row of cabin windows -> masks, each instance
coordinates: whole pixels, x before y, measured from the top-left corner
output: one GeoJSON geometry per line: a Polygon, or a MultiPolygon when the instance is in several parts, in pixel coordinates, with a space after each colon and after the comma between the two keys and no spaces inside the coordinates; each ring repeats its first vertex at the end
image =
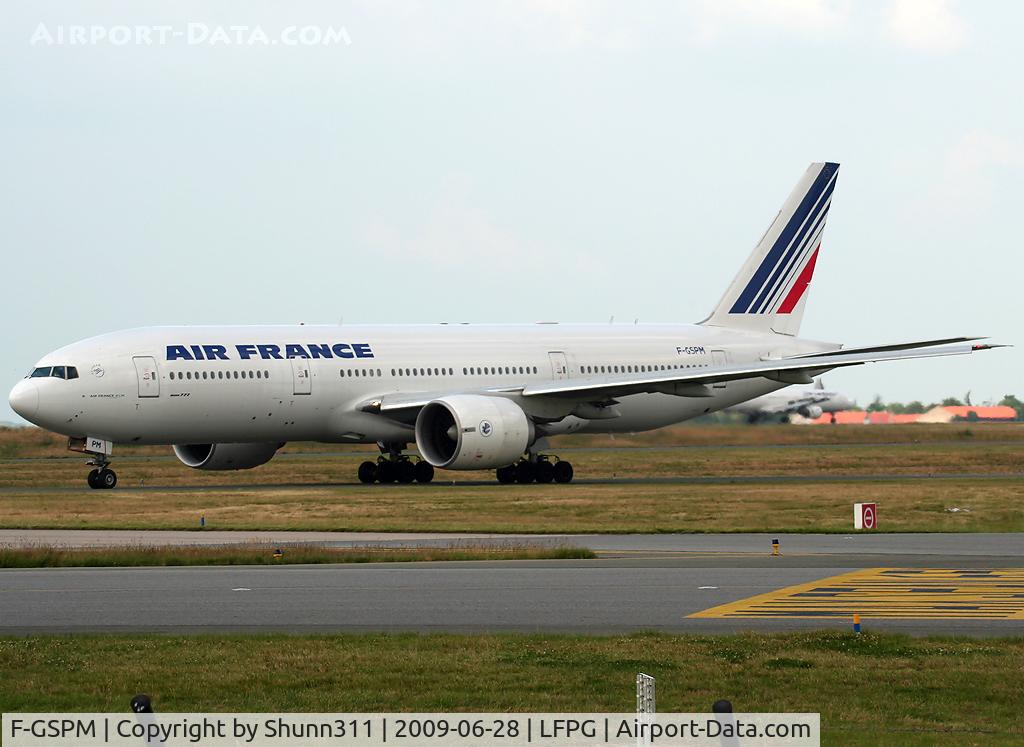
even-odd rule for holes
{"type": "Polygon", "coordinates": [[[269,371],[251,370],[246,371],[226,371],[209,372],[203,371],[202,373],[189,371],[181,372],[170,372],[169,376],[171,380],[200,380],[249,379],[270,379],[269,371]]]}
{"type": "Polygon", "coordinates": [[[454,375],[454,369],[450,368],[399,368],[397,369],[391,369],[391,375],[400,377],[419,376],[450,376],[454,375]]]}
{"type": "Polygon", "coordinates": [[[368,377],[381,377],[382,373],[380,369],[343,369],[339,371],[342,378],[347,377],[368,377]]]}
{"type": "MultiPolygon", "coordinates": [[[[481,375],[522,374],[537,373],[537,366],[509,366],[499,367],[495,366],[485,367],[462,367],[463,375],[481,375]]],[[[391,369],[391,375],[403,377],[424,376],[455,376],[455,369],[450,368],[403,368],[391,369]]]]}
{"type": "Polygon", "coordinates": [[[536,366],[520,366],[500,367],[475,367],[463,368],[463,375],[491,375],[512,374],[537,374],[538,370],[536,366]]]}
{"type": "Polygon", "coordinates": [[[47,367],[36,367],[29,375],[30,378],[37,378],[50,377],[62,379],[77,379],[79,375],[76,367],[72,366],[49,366],[47,367]]]}
{"type": "Polygon", "coordinates": [[[653,372],[659,371],[674,370],[695,367],[706,367],[707,364],[656,364],[652,365],[589,365],[581,367],[581,372],[585,374],[626,373],[653,372]]]}

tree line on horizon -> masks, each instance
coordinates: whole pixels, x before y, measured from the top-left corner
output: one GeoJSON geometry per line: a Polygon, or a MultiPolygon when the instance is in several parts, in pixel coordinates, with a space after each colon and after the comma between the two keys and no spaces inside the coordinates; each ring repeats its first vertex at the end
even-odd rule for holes
{"type": "MultiPolygon", "coordinates": [[[[865,409],[870,412],[888,411],[894,414],[921,414],[939,406],[958,406],[971,405],[969,396],[965,398],[966,402],[954,397],[947,397],[940,402],[927,404],[916,400],[908,403],[892,402],[885,403],[879,394],[874,399],[865,409]]],[[[1016,411],[1018,420],[1024,420],[1024,401],[1012,394],[1007,394],[997,404],[1001,406],[1009,406],[1016,411]]]]}

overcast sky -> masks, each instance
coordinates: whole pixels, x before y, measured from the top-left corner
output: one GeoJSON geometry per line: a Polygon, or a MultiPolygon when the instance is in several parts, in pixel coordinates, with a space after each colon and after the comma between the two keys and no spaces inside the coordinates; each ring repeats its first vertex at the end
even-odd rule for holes
{"type": "MultiPolygon", "coordinates": [[[[859,344],[976,333],[1019,344],[1024,285],[1020,218],[1024,196],[1024,47],[1020,42],[1024,5],[1015,2],[726,0],[687,3],[515,2],[17,2],[0,5],[0,224],[4,251],[2,379],[8,388],[43,354],[70,341],[121,328],[158,324],[475,321],[696,321],[707,315],[810,161],[835,160],[842,165],[802,330],[807,337],[859,344]]],[[[1024,390],[1024,348],[962,358],[881,365],[832,373],[825,382],[859,399],[933,400],[970,391],[975,402],[1024,390]]],[[[15,420],[3,399],[0,420],[15,420]]]]}

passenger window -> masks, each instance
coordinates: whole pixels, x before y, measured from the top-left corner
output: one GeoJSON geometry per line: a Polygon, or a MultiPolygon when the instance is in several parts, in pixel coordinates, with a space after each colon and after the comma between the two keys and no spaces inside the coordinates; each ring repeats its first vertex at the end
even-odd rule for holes
{"type": "Polygon", "coordinates": [[[257,370],[256,373],[256,378],[258,379],[262,379],[262,371],[257,370]]]}
{"type": "Polygon", "coordinates": [[[248,373],[248,377],[249,379],[253,379],[254,377],[254,373],[251,369],[248,373]]]}

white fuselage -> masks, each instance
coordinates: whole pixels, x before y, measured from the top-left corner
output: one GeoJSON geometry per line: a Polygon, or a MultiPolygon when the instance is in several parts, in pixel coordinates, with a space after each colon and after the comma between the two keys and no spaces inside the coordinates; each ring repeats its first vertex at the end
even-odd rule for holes
{"type": "MultiPolygon", "coordinates": [[[[794,338],[695,325],[451,325],[397,326],[253,326],[141,328],[99,336],[66,346],[43,357],[36,367],[76,366],[77,379],[26,378],[12,391],[11,402],[23,416],[44,428],[73,437],[94,437],[127,444],[246,443],[301,440],[332,442],[412,442],[412,424],[360,409],[367,401],[390,395],[480,393],[552,381],[639,371],[693,369],[800,353],[821,348],[821,344],[794,338]]],[[[672,424],[777,390],[784,385],[763,377],[714,385],[710,398],[651,393],[622,396],[617,402],[618,418],[590,419],[569,415],[579,398],[536,398],[522,405],[528,412],[539,407],[549,433],[642,431],[672,424]]]]}

